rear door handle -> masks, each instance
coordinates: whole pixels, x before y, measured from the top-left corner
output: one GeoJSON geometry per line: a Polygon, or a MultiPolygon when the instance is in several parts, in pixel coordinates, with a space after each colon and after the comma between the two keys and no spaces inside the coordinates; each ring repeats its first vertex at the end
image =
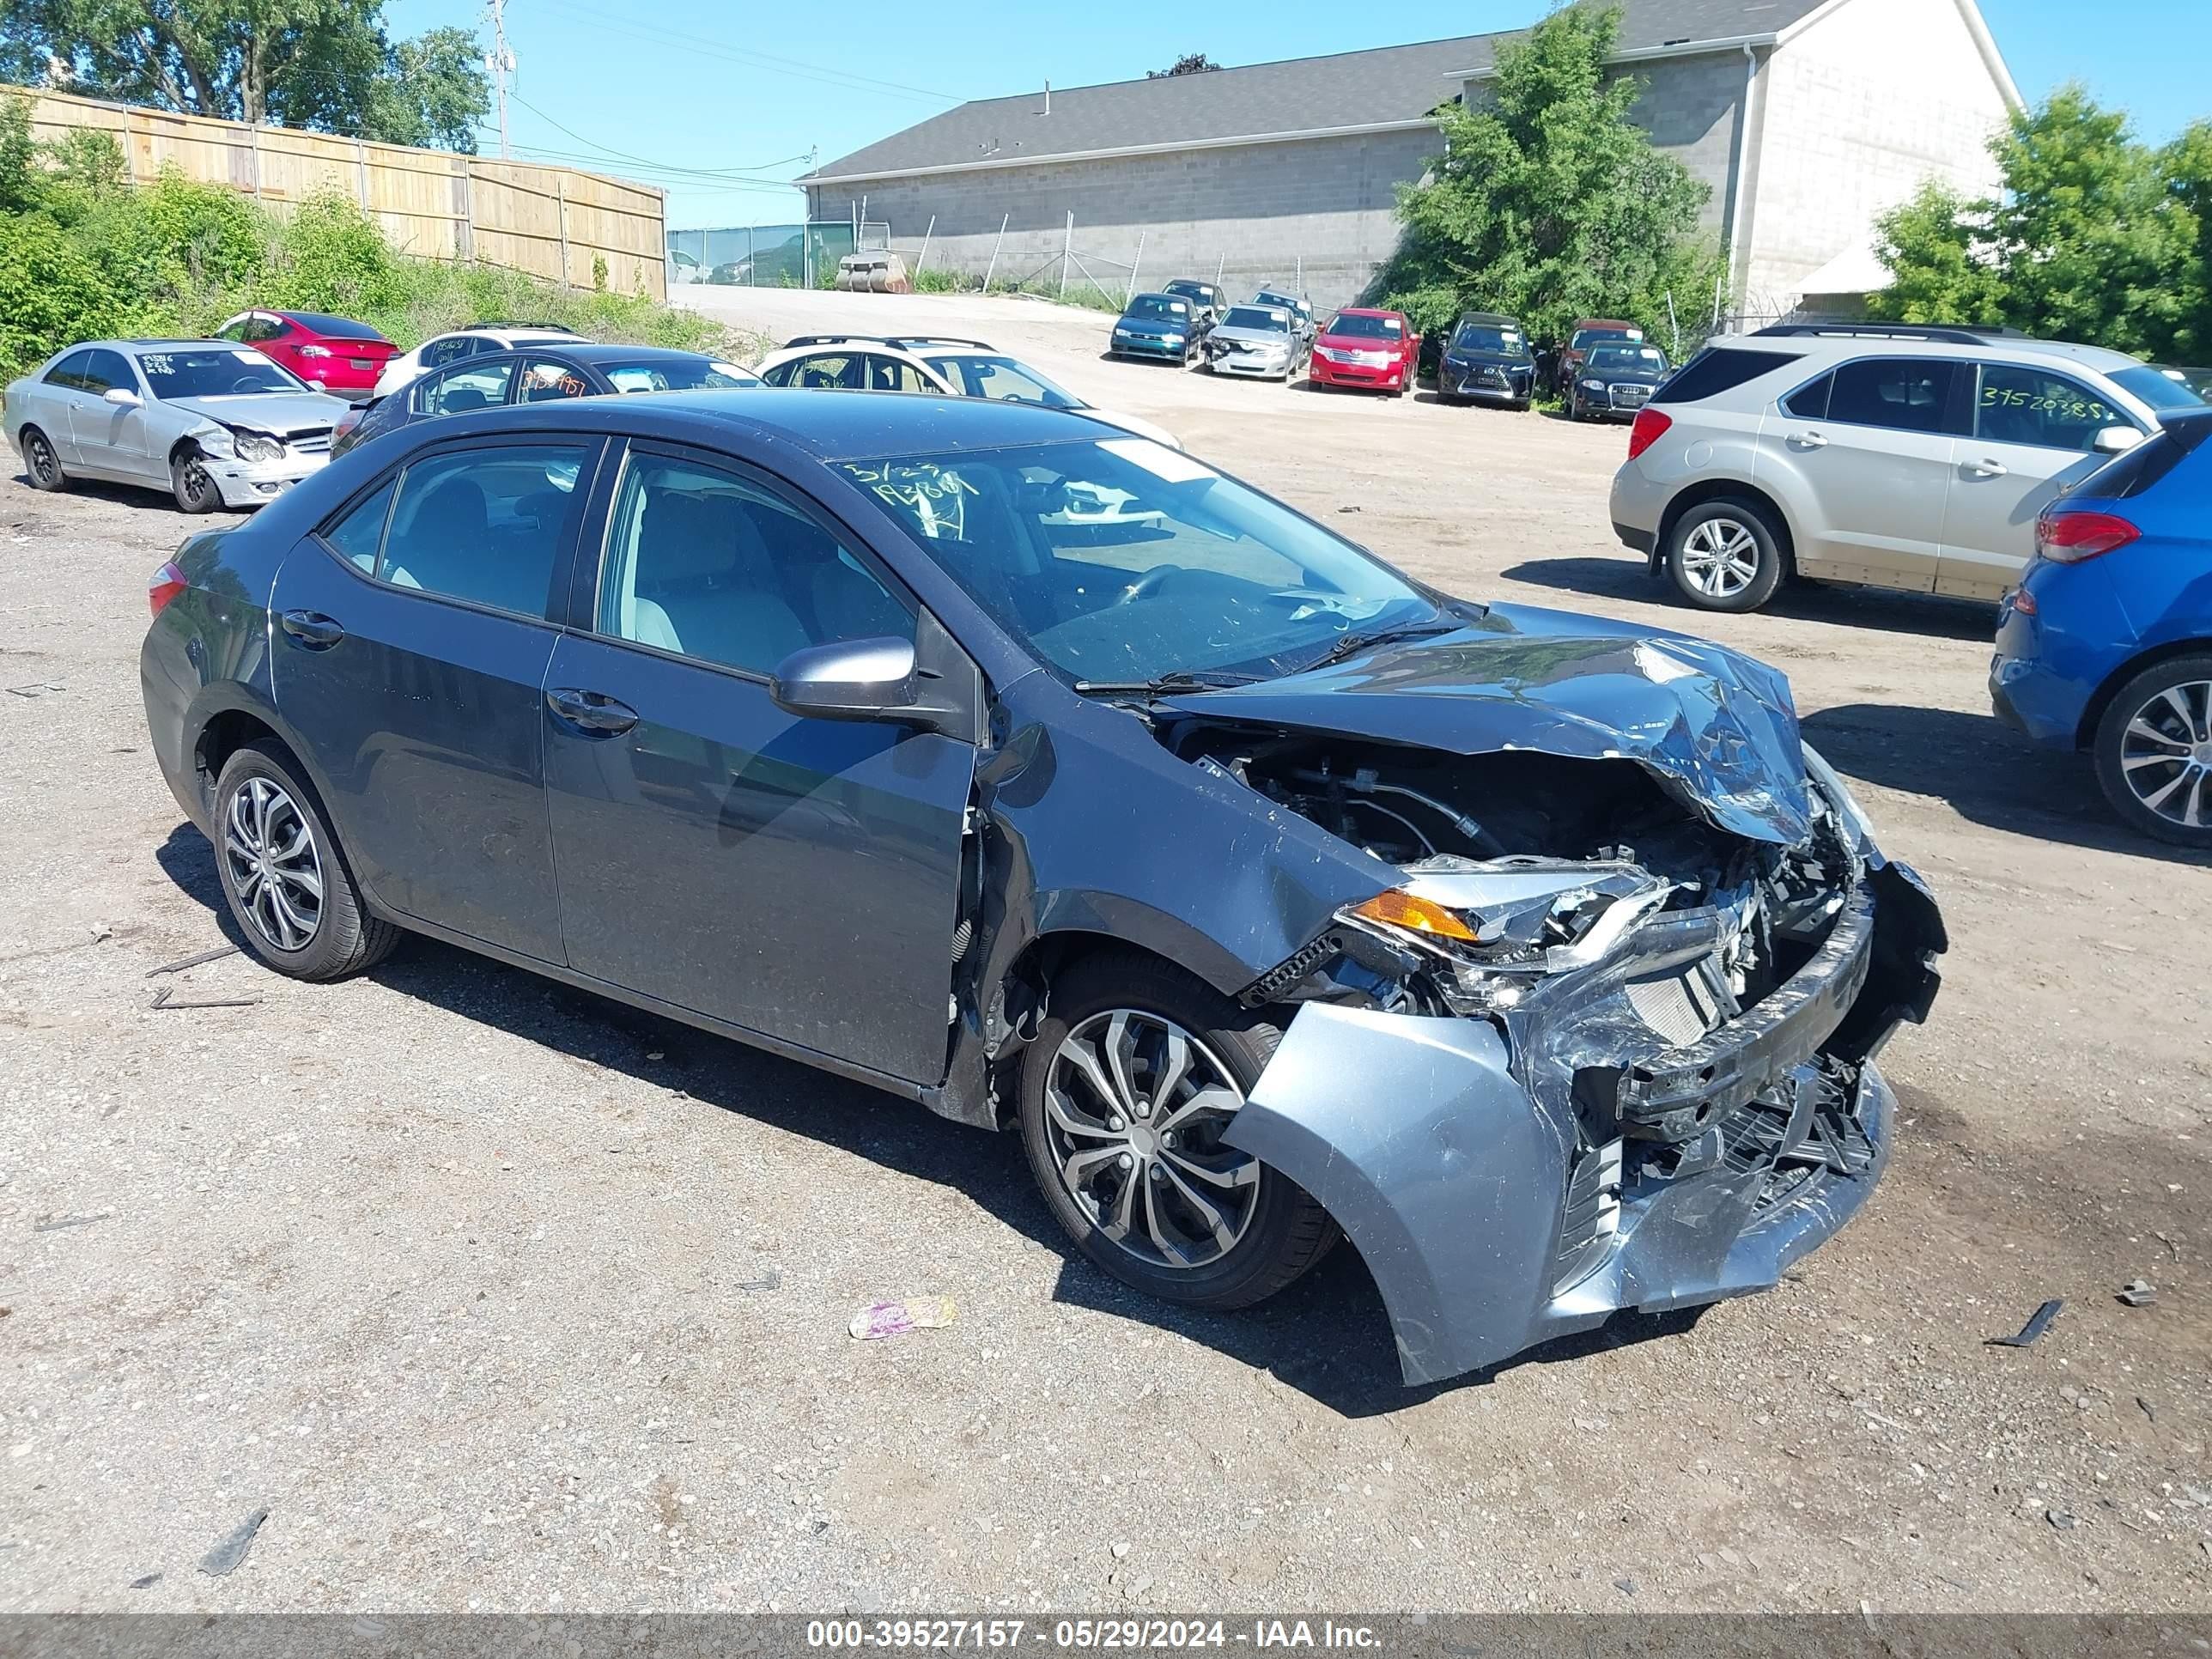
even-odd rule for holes
{"type": "Polygon", "coordinates": [[[281,624],[285,633],[303,647],[313,650],[325,650],[339,643],[345,636],[345,630],[337,621],[319,612],[295,610],[282,614],[281,624]]]}
{"type": "Polygon", "coordinates": [[[1992,478],[2002,477],[2008,475],[2008,469],[1999,461],[1986,459],[1977,463],[1970,464],[1966,469],[1971,475],[1979,477],[1992,478]]]}
{"type": "Polygon", "coordinates": [[[1830,441],[1818,431],[1790,434],[1787,440],[1792,445],[1802,448],[1816,449],[1827,447],[1830,441]]]}
{"type": "Polygon", "coordinates": [[[551,688],[544,694],[552,715],[580,732],[595,736],[612,736],[628,732],[638,723],[641,716],[626,704],[603,694],[572,688],[551,688]]]}

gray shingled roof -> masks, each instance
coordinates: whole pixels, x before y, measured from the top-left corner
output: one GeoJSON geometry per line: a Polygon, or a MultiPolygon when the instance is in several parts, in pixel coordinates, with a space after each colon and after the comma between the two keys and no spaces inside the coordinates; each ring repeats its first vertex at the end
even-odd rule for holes
{"type": "MultiPolygon", "coordinates": [[[[1146,145],[1182,143],[1418,120],[1459,92],[1458,73],[1492,67],[1498,45],[1519,32],[1507,32],[1250,65],[1191,76],[1052,89],[1048,116],[1042,90],[966,103],[821,167],[800,181],[866,177],[991,161],[1007,162],[1146,145]]],[[[1778,33],[1819,9],[1825,0],[1621,0],[1620,52],[1640,53],[1778,33]]]]}

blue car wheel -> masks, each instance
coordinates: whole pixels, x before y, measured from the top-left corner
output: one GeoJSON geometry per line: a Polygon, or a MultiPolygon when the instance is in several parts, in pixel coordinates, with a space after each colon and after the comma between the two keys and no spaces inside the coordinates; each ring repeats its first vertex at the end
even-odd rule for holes
{"type": "Polygon", "coordinates": [[[2093,750],[2099,781],[2116,812],[2133,827],[2170,843],[2193,848],[2212,848],[2212,653],[2165,659],[2130,680],[2115,696],[2100,723],[2093,750]]]}

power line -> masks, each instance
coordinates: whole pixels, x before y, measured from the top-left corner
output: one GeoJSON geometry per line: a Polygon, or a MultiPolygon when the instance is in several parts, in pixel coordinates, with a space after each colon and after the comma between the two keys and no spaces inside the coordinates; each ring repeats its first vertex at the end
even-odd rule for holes
{"type": "Polygon", "coordinates": [[[519,93],[514,95],[514,101],[580,144],[607,157],[633,163],[658,172],[693,175],[710,179],[747,179],[758,183],[781,183],[785,181],[760,179],[757,175],[769,168],[813,160],[813,150],[749,167],[706,168],[659,161],[607,147],[585,137],[521,97],[519,93]]]}
{"type": "Polygon", "coordinates": [[[581,25],[668,46],[677,46],[756,67],[768,67],[825,84],[950,104],[966,101],[958,96],[741,47],[652,25],[616,24],[556,0],[545,0],[548,8],[581,25]]]}

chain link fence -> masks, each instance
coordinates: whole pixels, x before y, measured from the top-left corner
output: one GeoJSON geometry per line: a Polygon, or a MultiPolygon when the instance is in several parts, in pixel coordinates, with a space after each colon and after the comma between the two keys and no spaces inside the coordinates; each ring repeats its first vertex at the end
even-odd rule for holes
{"type": "Polygon", "coordinates": [[[838,220],[670,231],[665,239],[669,283],[812,289],[830,286],[841,258],[852,252],[881,250],[890,246],[889,227],[882,222],[838,220]]]}

